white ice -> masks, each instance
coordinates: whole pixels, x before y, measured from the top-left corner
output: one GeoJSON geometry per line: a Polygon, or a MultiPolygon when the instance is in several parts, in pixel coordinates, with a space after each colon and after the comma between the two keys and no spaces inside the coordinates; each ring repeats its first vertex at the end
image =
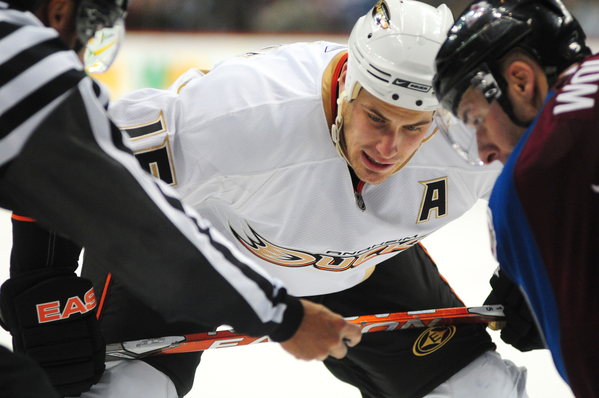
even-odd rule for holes
{"type": "MultiPolygon", "coordinates": [[[[360,394],[356,389],[335,379],[320,362],[306,362],[296,360],[275,344],[266,343],[257,346],[220,349],[206,352],[196,374],[195,385],[188,398],[229,398],[233,397],[290,398],[322,397],[333,398],[359,398],[360,394]]],[[[482,304],[490,289],[488,281],[496,265],[490,253],[485,214],[486,202],[480,201],[468,214],[423,241],[445,277],[468,306],[477,306],[482,304]]],[[[573,398],[572,394],[555,369],[549,353],[545,350],[522,353],[502,342],[497,331],[491,333],[501,355],[528,369],[528,392],[530,397],[557,398],[573,398]]],[[[8,279],[8,266],[12,238],[9,213],[0,209],[0,280],[8,279]]],[[[0,344],[10,346],[10,334],[0,329],[0,344]]]]}

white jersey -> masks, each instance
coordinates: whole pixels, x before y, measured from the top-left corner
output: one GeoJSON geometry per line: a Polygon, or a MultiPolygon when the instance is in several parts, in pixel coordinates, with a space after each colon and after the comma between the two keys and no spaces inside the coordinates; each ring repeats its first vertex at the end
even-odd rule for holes
{"type": "Polygon", "coordinates": [[[363,186],[364,211],[357,205],[348,165],[338,154],[331,139],[323,99],[332,69],[346,48],[335,43],[317,42],[281,46],[243,55],[220,63],[207,75],[191,71],[178,80],[169,90],[143,89],[124,96],[110,107],[115,122],[132,136],[131,145],[142,165],[175,187],[187,203],[195,208],[251,258],[258,261],[270,274],[284,281],[290,293],[297,296],[331,293],[352,287],[363,280],[368,269],[415,244],[423,238],[464,214],[478,199],[487,197],[499,172],[499,167],[474,167],[462,160],[439,133],[425,143],[408,164],[381,184],[363,186]]]}

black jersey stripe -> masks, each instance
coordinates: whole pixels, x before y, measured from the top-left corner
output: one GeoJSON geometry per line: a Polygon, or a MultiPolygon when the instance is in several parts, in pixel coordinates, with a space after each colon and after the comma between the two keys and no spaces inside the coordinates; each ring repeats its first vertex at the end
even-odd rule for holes
{"type": "Polygon", "coordinates": [[[110,93],[107,88],[103,88],[97,81],[93,80],[92,79],[93,88],[94,92],[104,108],[105,109],[107,110],[109,105],[110,99],[110,93]]]}
{"type": "Polygon", "coordinates": [[[140,137],[145,135],[154,133],[165,130],[163,120],[159,118],[156,122],[138,127],[126,128],[121,129],[124,131],[132,138],[140,137]]]}
{"type": "Polygon", "coordinates": [[[1,22],[0,23],[0,39],[2,39],[11,34],[20,28],[22,27],[17,25],[16,25],[3,21],[1,22]]]}
{"type": "Polygon", "coordinates": [[[193,216],[186,213],[180,201],[176,199],[163,194],[170,205],[185,214],[190,218],[194,220],[194,224],[197,228],[199,232],[205,235],[209,238],[211,245],[223,254],[227,261],[240,269],[244,276],[256,283],[275,308],[280,302],[280,298],[273,296],[273,286],[270,280],[263,277],[252,269],[248,265],[237,258],[227,247],[213,239],[208,229],[205,229],[201,227],[199,222],[193,216]]]}
{"type": "Polygon", "coordinates": [[[24,71],[35,65],[48,56],[58,52],[68,50],[59,38],[52,38],[52,39],[38,43],[36,46],[30,47],[19,53],[6,62],[0,65],[0,87],[5,85],[18,76],[24,71]]]}
{"type": "Polygon", "coordinates": [[[100,96],[102,93],[100,86],[98,85],[96,81],[93,81],[92,83],[92,87],[94,92],[97,97],[101,97],[100,96]]]}
{"type": "Polygon", "coordinates": [[[72,69],[63,73],[32,92],[25,98],[8,109],[0,117],[0,139],[5,138],[8,134],[42,109],[55,99],[77,85],[79,81],[86,76],[84,72],[79,70],[72,69]]]}
{"type": "Polygon", "coordinates": [[[280,304],[282,300],[278,297],[273,296],[274,291],[272,283],[267,279],[262,277],[246,264],[237,259],[227,247],[218,242],[213,239],[208,230],[202,231],[202,232],[206,233],[210,240],[211,245],[221,252],[230,263],[235,265],[244,275],[244,276],[253,281],[258,285],[265,295],[271,302],[273,307],[275,307],[280,304]]]}

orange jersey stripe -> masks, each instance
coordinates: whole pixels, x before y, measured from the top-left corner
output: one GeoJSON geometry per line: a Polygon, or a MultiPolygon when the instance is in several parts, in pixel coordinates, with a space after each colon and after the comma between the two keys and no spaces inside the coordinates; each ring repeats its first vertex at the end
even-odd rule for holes
{"type": "Polygon", "coordinates": [[[32,218],[23,216],[15,215],[17,214],[12,213],[11,218],[17,220],[17,221],[30,222],[36,222],[36,220],[32,218]]]}
{"type": "Polygon", "coordinates": [[[110,283],[111,279],[111,273],[108,273],[103,291],[100,303],[97,310],[97,319],[99,319],[102,310],[110,283]]]}
{"type": "MultiPolygon", "coordinates": [[[[443,275],[439,273],[439,275],[442,279],[444,281],[447,283],[451,290],[462,303],[464,303],[464,302],[454,290],[450,283],[446,279],[443,275]]],[[[436,263],[430,254],[427,250],[425,246],[420,242],[418,242],[418,244],[425,252],[433,262],[436,266],[436,263]]]]}

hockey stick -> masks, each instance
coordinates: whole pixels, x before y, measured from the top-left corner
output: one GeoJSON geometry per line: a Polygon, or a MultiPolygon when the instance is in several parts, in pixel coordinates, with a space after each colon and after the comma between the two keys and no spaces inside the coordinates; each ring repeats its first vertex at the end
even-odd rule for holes
{"type": "MultiPolygon", "coordinates": [[[[171,354],[202,351],[212,349],[250,345],[271,341],[268,336],[252,337],[236,333],[231,329],[212,332],[192,334],[179,336],[171,336],[108,344],[106,350],[106,361],[122,359],[137,359],[160,354],[171,354]]],[[[504,321],[503,306],[499,305],[490,305],[481,307],[462,307],[370,315],[359,316],[344,318],[348,321],[359,325],[362,333],[420,328],[470,323],[492,323],[504,321]]]]}

